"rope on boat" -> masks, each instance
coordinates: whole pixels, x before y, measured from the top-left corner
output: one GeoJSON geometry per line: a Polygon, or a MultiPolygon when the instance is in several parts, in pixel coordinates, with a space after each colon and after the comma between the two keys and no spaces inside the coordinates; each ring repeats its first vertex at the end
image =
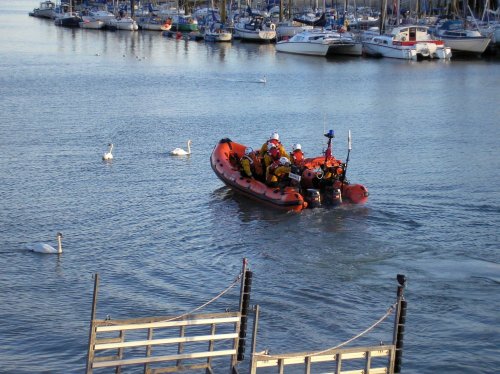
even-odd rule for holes
{"type": "MultiPolygon", "coordinates": [[[[395,303],[389,307],[387,311],[382,317],[369,327],[360,333],[346,341],[333,347],[320,351],[305,355],[305,357],[310,357],[320,355],[325,353],[342,347],[348,344],[364,335],[372,330],[390,316],[396,307],[397,303],[395,303]]],[[[288,358],[288,356],[272,355],[265,355],[268,357],[274,359],[283,359],[288,358]]]]}
{"type": "Polygon", "coordinates": [[[222,291],[217,295],[205,303],[190,311],[175,317],[170,318],[166,320],[161,321],[163,322],[167,322],[179,319],[188,315],[192,314],[197,311],[212,303],[221,297],[234,287],[235,285],[239,283],[243,274],[241,272],[235,279],[226,289],[222,291]]]}

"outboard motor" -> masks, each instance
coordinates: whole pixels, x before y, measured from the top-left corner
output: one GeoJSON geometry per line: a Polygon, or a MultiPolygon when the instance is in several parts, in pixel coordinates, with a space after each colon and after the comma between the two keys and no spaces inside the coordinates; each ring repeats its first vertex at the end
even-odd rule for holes
{"type": "Polygon", "coordinates": [[[342,202],[342,194],[340,189],[338,188],[334,188],[331,197],[332,195],[332,204],[335,205],[340,205],[342,202]]]}
{"type": "Polygon", "coordinates": [[[325,189],[324,198],[324,202],[329,205],[334,205],[332,206],[340,205],[342,202],[342,194],[340,189],[339,188],[335,188],[332,186],[327,186],[325,189]]]}
{"type": "Polygon", "coordinates": [[[308,204],[308,207],[313,208],[322,206],[321,205],[321,196],[319,190],[315,189],[307,189],[305,199],[308,204]]]}

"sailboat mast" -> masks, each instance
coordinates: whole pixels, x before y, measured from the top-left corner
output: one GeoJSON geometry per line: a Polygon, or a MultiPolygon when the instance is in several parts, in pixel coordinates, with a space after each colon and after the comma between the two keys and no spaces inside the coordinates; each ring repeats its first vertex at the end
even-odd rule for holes
{"type": "Polygon", "coordinates": [[[381,9],[380,24],[379,29],[380,35],[384,34],[385,32],[385,21],[387,9],[387,0],[382,0],[381,3],[381,9]]]}
{"type": "MultiPolygon", "coordinates": [[[[221,17],[221,21],[223,24],[225,23],[227,18],[226,9],[226,0],[222,0],[221,3],[220,8],[221,6],[220,13],[221,17]]],[[[212,6],[213,8],[213,5],[212,6]]]]}

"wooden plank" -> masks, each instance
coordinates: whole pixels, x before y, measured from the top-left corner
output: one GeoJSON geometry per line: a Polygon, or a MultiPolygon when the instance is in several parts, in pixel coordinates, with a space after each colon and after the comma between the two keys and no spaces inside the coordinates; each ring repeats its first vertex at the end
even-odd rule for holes
{"type": "Polygon", "coordinates": [[[200,352],[185,354],[153,357],[145,358],[147,357],[136,358],[117,360],[102,362],[98,362],[94,363],[93,368],[97,368],[119,366],[139,364],[149,363],[153,363],[169,361],[181,359],[192,359],[212,357],[221,356],[231,355],[237,352],[234,350],[220,350],[222,351],[206,352],[200,352]]]}
{"type": "Polygon", "coordinates": [[[311,356],[311,362],[325,362],[329,361],[333,362],[337,360],[337,355],[335,354],[330,354],[326,355],[323,355],[311,356]]]}
{"type": "MultiPolygon", "coordinates": [[[[352,370],[342,371],[339,373],[344,374],[367,374],[367,372],[363,369],[358,369],[356,370],[352,370]]],[[[388,373],[387,368],[378,368],[374,369],[370,369],[369,374],[384,374],[388,373]]],[[[333,373],[321,373],[324,374],[336,374],[332,372],[333,373]]]]}
{"type": "Polygon", "coordinates": [[[237,317],[217,318],[206,319],[192,320],[178,321],[158,322],[140,323],[124,324],[105,326],[97,326],[97,332],[104,332],[119,331],[132,330],[154,328],[186,326],[205,325],[209,325],[213,323],[217,324],[232,323],[238,322],[240,318],[238,315],[237,317]]]}
{"type": "Polygon", "coordinates": [[[388,368],[384,367],[379,367],[381,368],[371,368],[369,373],[372,374],[388,374],[389,372],[388,368]]]}
{"type": "Polygon", "coordinates": [[[176,372],[191,370],[207,369],[207,365],[204,363],[202,364],[198,364],[182,366],[173,366],[162,368],[151,369],[150,373],[153,374],[160,374],[176,372]]]}
{"type": "Polygon", "coordinates": [[[94,319],[94,323],[98,326],[108,326],[126,324],[124,325],[130,324],[147,323],[154,322],[177,321],[185,321],[201,319],[219,318],[230,317],[235,317],[241,314],[238,312],[226,312],[222,313],[212,313],[192,315],[190,314],[182,317],[176,316],[168,316],[146,317],[129,319],[117,320],[119,319],[111,320],[108,319],[104,320],[100,320],[94,319]]]}
{"type": "Polygon", "coordinates": [[[361,352],[342,353],[342,358],[343,360],[356,359],[364,359],[366,358],[367,352],[363,352],[365,351],[361,352]]]}
{"type": "Polygon", "coordinates": [[[370,351],[371,358],[372,357],[379,357],[390,356],[391,350],[377,350],[379,351],[372,350],[374,351],[370,351]]]}
{"type": "Polygon", "coordinates": [[[212,341],[219,340],[234,339],[238,337],[238,333],[227,333],[229,334],[208,335],[192,336],[182,337],[168,338],[148,340],[132,341],[115,343],[99,344],[95,344],[95,350],[101,350],[119,348],[125,348],[157,345],[182,343],[197,342],[212,341]]]}

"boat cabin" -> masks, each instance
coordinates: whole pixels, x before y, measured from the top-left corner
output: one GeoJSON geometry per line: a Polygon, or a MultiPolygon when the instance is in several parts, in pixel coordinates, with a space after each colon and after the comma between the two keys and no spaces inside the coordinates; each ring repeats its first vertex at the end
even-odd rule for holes
{"type": "Polygon", "coordinates": [[[403,27],[394,28],[391,33],[394,41],[405,42],[413,42],[429,40],[428,28],[424,26],[409,26],[403,27]]]}

